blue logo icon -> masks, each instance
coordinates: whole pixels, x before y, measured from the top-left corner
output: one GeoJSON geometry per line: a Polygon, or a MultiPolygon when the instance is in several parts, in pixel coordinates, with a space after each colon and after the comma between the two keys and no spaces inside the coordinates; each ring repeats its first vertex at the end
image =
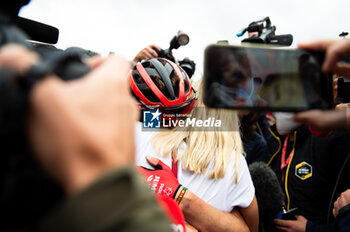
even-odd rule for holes
{"type": "Polygon", "coordinates": [[[160,118],[161,112],[160,114],[159,109],[156,110],[158,111],[144,111],[143,114],[143,128],[160,128],[160,122],[161,122],[160,118]]]}

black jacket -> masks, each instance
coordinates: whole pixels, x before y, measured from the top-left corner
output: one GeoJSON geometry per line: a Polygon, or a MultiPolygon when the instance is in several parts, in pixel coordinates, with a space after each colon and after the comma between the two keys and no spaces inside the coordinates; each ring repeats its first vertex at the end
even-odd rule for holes
{"type": "MultiPolygon", "coordinates": [[[[333,207],[333,203],[342,191],[350,187],[350,181],[345,177],[349,175],[350,167],[349,162],[345,163],[346,158],[350,152],[350,141],[347,134],[334,134],[325,138],[315,137],[304,125],[289,136],[295,136],[295,142],[289,141],[289,150],[287,148],[286,157],[294,145],[295,151],[289,163],[285,169],[285,176],[282,183],[281,160],[282,149],[285,137],[278,134],[274,127],[269,131],[274,135],[270,138],[275,141],[268,142],[271,154],[273,155],[268,164],[274,171],[281,182],[282,188],[285,193],[286,197],[285,201],[287,209],[298,208],[298,214],[302,215],[310,222],[307,227],[307,231],[314,231],[315,223],[319,224],[323,224],[334,221],[331,211],[333,207]],[[340,176],[339,172],[344,164],[345,168],[340,176]],[[339,183],[335,187],[338,176],[340,178],[339,183]]],[[[318,228],[317,231],[323,231],[318,228]]]]}
{"type": "Polygon", "coordinates": [[[337,231],[341,232],[345,232],[350,231],[350,204],[349,204],[340,209],[336,219],[337,225],[337,231]]]}
{"type": "Polygon", "coordinates": [[[262,136],[258,133],[254,132],[250,135],[246,135],[242,137],[243,147],[244,145],[245,157],[248,165],[249,165],[254,162],[262,162],[267,163],[270,157],[268,146],[266,142],[262,136]]]}

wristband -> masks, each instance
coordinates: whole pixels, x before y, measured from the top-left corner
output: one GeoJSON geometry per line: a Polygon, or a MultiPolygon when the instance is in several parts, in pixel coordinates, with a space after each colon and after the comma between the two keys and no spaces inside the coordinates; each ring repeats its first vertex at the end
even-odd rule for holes
{"type": "Polygon", "coordinates": [[[176,200],[176,201],[179,205],[182,200],[186,191],[187,191],[187,188],[185,187],[183,187],[177,199],[176,200]]]}

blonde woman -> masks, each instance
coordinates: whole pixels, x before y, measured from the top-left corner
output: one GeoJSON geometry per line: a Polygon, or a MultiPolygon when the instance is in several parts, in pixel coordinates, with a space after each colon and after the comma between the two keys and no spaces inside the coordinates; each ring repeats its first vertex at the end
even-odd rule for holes
{"type": "MultiPolygon", "coordinates": [[[[152,168],[144,157],[149,156],[159,159],[169,166],[177,169],[177,177],[180,184],[187,187],[191,192],[214,208],[228,214],[238,208],[246,223],[251,231],[258,231],[259,224],[257,203],[255,197],[255,192],[245,159],[242,155],[243,151],[240,135],[237,114],[233,111],[221,109],[210,109],[204,106],[200,94],[195,106],[190,113],[193,119],[205,121],[210,117],[221,121],[221,126],[216,128],[206,127],[197,128],[189,127],[178,127],[155,131],[144,131],[141,123],[137,125],[135,130],[136,146],[136,165],[152,168]]],[[[157,97],[161,100],[157,105],[162,105],[161,99],[170,92],[166,83],[171,83],[175,93],[181,93],[180,88],[185,89],[184,96],[188,93],[189,99],[195,99],[195,91],[189,91],[193,88],[186,74],[182,80],[183,70],[171,63],[173,70],[168,69],[169,76],[161,76],[168,71],[161,72],[159,62],[151,61],[157,64],[145,64],[146,73],[141,70],[137,70],[138,76],[134,73],[130,74],[130,79],[144,78],[146,83],[157,96],[158,91],[153,90],[153,86],[146,81],[150,78],[164,95],[157,97]],[[142,77],[145,73],[149,77],[142,77]],[[186,86],[181,88],[181,83],[186,86]],[[170,81],[164,80],[167,77],[170,81]]],[[[188,105],[181,103],[183,107],[179,108],[175,105],[158,107],[163,110],[172,109],[182,109],[187,108],[194,103],[184,98],[183,102],[188,101],[188,105]]],[[[136,94],[131,82],[135,94],[142,105],[141,95],[136,94]]],[[[201,85],[197,83],[199,92],[201,92],[201,85]]],[[[233,231],[234,228],[226,228],[233,231]]]]}

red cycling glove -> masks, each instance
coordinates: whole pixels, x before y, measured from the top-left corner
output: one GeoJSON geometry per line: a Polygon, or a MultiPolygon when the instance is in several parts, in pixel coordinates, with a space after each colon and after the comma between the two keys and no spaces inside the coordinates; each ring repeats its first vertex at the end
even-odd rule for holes
{"type": "Polygon", "coordinates": [[[156,194],[168,196],[173,198],[174,200],[178,190],[179,190],[181,186],[170,168],[160,160],[159,160],[156,166],[155,165],[155,170],[151,170],[143,167],[141,166],[137,166],[138,170],[143,176],[151,188],[152,192],[156,194]]]}

